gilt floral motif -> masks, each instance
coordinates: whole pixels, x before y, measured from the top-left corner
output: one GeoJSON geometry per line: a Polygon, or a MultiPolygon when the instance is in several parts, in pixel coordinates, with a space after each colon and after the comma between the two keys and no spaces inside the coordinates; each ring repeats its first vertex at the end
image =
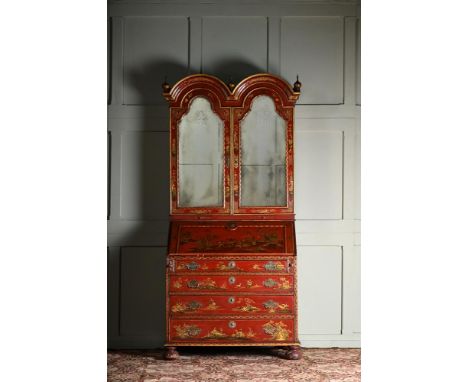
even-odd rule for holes
{"type": "Polygon", "coordinates": [[[270,313],[278,313],[276,312],[283,313],[288,313],[291,311],[288,304],[279,304],[279,303],[275,301],[270,299],[270,300],[264,302],[263,305],[266,310],[270,313]]]}
{"type": "Polygon", "coordinates": [[[172,313],[193,313],[201,311],[214,311],[219,309],[221,307],[212,299],[210,299],[210,302],[204,307],[203,307],[202,303],[199,302],[194,300],[187,303],[178,302],[173,305],[171,309],[172,313]]]}
{"type": "Polygon", "coordinates": [[[233,332],[232,334],[228,334],[223,331],[223,329],[221,329],[213,328],[208,334],[203,337],[203,338],[208,339],[228,339],[228,338],[232,340],[247,340],[255,337],[255,334],[250,327],[248,330],[246,334],[242,329],[238,329],[233,332]]]}
{"type": "MultiPolygon", "coordinates": [[[[285,269],[284,263],[283,265],[282,262],[278,261],[270,261],[263,265],[263,268],[268,271],[280,271],[285,269]]],[[[255,264],[253,267],[254,270],[262,270],[262,268],[259,264],[255,264]]]]}
{"type": "Polygon", "coordinates": [[[288,340],[289,336],[290,336],[291,332],[288,328],[287,330],[287,325],[285,324],[281,321],[275,323],[274,321],[270,321],[262,326],[265,333],[271,336],[271,340],[278,341],[284,341],[288,340]]]}
{"type": "Polygon", "coordinates": [[[180,326],[175,326],[176,330],[176,333],[177,337],[182,339],[194,337],[198,336],[200,334],[201,330],[202,329],[195,325],[189,325],[185,324],[180,326]]]}

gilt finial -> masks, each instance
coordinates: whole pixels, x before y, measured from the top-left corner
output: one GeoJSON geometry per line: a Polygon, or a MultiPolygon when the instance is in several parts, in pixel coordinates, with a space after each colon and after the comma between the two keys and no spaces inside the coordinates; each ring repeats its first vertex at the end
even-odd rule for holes
{"type": "Polygon", "coordinates": [[[236,85],[233,81],[232,78],[233,77],[229,77],[228,84],[228,86],[231,92],[233,91],[236,85]]]}
{"type": "Polygon", "coordinates": [[[163,93],[168,93],[170,91],[171,87],[167,81],[167,76],[165,76],[164,79],[164,81],[162,85],[163,93]]]}
{"type": "Polygon", "coordinates": [[[293,87],[293,91],[299,93],[301,90],[302,84],[299,80],[299,78],[297,74],[296,82],[295,82],[293,87]]]}

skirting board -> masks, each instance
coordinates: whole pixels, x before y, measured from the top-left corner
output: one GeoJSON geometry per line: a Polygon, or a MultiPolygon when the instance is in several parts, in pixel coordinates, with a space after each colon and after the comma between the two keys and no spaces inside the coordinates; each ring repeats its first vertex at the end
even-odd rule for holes
{"type": "Polygon", "coordinates": [[[349,348],[357,348],[361,347],[360,333],[352,334],[326,335],[299,334],[299,339],[302,347],[311,348],[328,348],[332,347],[349,348]]]}
{"type": "Polygon", "coordinates": [[[336,339],[338,340],[311,340],[301,341],[301,347],[308,348],[330,348],[334,347],[343,348],[361,348],[361,342],[359,339],[355,340],[342,340],[336,339]]]}

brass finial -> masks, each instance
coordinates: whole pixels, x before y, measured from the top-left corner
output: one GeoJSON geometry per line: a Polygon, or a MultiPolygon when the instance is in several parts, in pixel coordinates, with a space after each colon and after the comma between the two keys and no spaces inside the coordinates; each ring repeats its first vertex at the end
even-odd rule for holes
{"type": "Polygon", "coordinates": [[[230,78],[229,76],[228,86],[231,92],[233,91],[236,85],[233,81],[231,76],[230,78]]]}
{"type": "Polygon", "coordinates": [[[299,81],[298,74],[297,77],[295,84],[294,82],[293,91],[295,92],[299,92],[301,91],[302,83],[299,81]]]}
{"type": "Polygon", "coordinates": [[[167,93],[171,90],[171,86],[167,82],[167,76],[165,76],[164,79],[164,81],[162,85],[163,93],[167,93]]]}

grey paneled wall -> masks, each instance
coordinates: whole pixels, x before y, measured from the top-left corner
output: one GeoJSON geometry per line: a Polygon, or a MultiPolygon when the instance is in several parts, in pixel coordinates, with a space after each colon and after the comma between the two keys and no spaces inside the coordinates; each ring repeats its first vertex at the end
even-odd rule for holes
{"type": "Polygon", "coordinates": [[[187,17],[124,17],[123,22],[123,34],[124,38],[123,55],[123,77],[124,81],[123,94],[123,103],[127,105],[164,104],[165,101],[160,91],[161,73],[167,74],[169,78],[180,78],[187,74],[189,67],[189,22],[187,17]]]}
{"type": "Polygon", "coordinates": [[[166,202],[169,198],[169,175],[167,169],[169,165],[169,138],[167,132],[142,131],[124,131],[122,135],[121,158],[121,218],[126,219],[138,220],[151,219],[165,219],[169,213],[169,206],[166,202]]]}
{"type": "Polygon", "coordinates": [[[343,100],[344,36],[344,17],[311,17],[281,17],[281,67],[280,74],[285,78],[294,78],[296,74],[301,74],[301,81],[303,85],[303,92],[298,102],[300,104],[342,104],[343,100]]]}
{"type": "Polygon", "coordinates": [[[144,1],[118,0],[109,3],[110,35],[109,126],[108,313],[109,347],[158,347],[164,342],[164,272],[168,227],[169,197],[169,173],[168,110],[159,88],[165,76],[173,83],[188,74],[202,72],[237,81],[250,74],[267,71],[293,82],[298,73],[303,84],[303,92],[296,110],[295,152],[296,160],[295,190],[299,272],[299,336],[304,346],[359,346],[360,342],[360,166],[360,72],[359,5],[352,1],[228,1],[199,2],[193,1],[144,1]]]}
{"type": "Polygon", "coordinates": [[[165,296],[164,283],[161,283],[165,276],[165,266],[164,249],[152,247],[123,247],[120,254],[121,258],[120,287],[121,287],[120,300],[120,335],[133,337],[142,336],[157,336],[164,339],[163,333],[154,331],[154,323],[164,321],[165,314],[164,310],[165,302],[165,296]]]}
{"type": "Polygon", "coordinates": [[[261,72],[266,72],[268,69],[268,58],[267,54],[268,46],[268,21],[267,17],[203,17],[202,22],[202,71],[208,73],[214,73],[222,79],[227,80],[231,77],[237,82],[249,75],[261,72]]]}

